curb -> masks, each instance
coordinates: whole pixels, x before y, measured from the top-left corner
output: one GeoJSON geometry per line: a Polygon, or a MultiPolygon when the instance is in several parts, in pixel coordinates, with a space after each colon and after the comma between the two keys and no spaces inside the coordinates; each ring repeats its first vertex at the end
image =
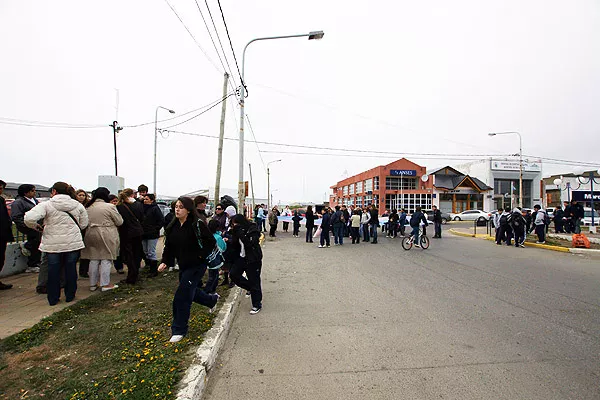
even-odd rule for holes
{"type": "Polygon", "coordinates": [[[194,358],[185,375],[180,384],[181,389],[178,392],[176,400],[186,400],[201,399],[208,380],[207,374],[213,366],[216,360],[218,354],[225,341],[230,329],[232,320],[238,305],[238,299],[241,292],[240,288],[236,286],[231,292],[221,308],[215,321],[215,325],[206,333],[205,338],[201,345],[196,349],[194,358]]]}
{"type": "MultiPolygon", "coordinates": [[[[590,249],[568,248],[557,246],[525,242],[524,244],[525,246],[560,252],[569,253],[583,254],[596,253],[600,253],[600,250],[590,249]]],[[[465,233],[456,231],[453,229],[449,229],[448,232],[452,234],[457,236],[482,238],[486,240],[494,241],[494,238],[487,235],[478,235],[465,233]]]]}

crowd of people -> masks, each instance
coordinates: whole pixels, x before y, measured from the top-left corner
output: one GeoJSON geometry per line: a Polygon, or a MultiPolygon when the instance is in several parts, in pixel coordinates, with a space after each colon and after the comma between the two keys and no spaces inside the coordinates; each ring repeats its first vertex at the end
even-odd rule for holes
{"type": "MultiPolygon", "coordinates": [[[[66,303],[74,301],[80,279],[89,279],[89,290],[110,291],[124,284],[133,285],[139,282],[142,265],[148,279],[155,277],[159,272],[179,270],[179,282],[173,301],[172,343],[181,340],[187,333],[191,304],[196,302],[213,310],[219,298],[216,291],[221,275],[224,285],[237,285],[246,290],[252,301],[251,314],[257,314],[262,308],[261,270],[262,264],[261,233],[244,215],[238,214],[234,205],[217,204],[214,215],[210,220],[206,213],[207,197],[181,197],[172,203],[170,212],[165,216],[157,204],[155,195],[148,192],[148,186],[140,185],[137,192],[129,188],[123,190],[117,195],[111,194],[107,188],[99,187],[92,192],[91,198],[85,190],[76,190],[66,182],[56,182],[51,189],[51,197],[45,201],[37,200],[35,185],[25,184],[20,186],[9,215],[4,198],[0,196],[0,268],[4,265],[7,243],[14,241],[12,225],[27,239],[20,248],[27,259],[27,273],[38,273],[37,293],[46,294],[50,307],[59,303],[62,289],[66,303]],[[159,264],[156,250],[162,228],[166,234],[162,259],[159,264]],[[128,274],[120,283],[111,283],[111,271],[113,266],[119,274],[128,274]],[[202,279],[208,270],[208,278],[205,285],[202,279]]],[[[6,183],[0,180],[0,195],[6,187],[6,183]]],[[[13,286],[0,283],[0,290],[9,289],[13,286]]]]}
{"type": "MultiPolygon", "coordinates": [[[[378,244],[378,229],[382,229],[387,238],[396,238],[399,234],[404,237],[406,225],[412,227],[411,235],[415,235],[416,242],[418,244],[419,226],[428,224],[426,217],[419,206],[410,217],[404,209],[399,210],[394,209],[390,212],[386,210],[381,216],[383,218],[387,217],[387,221],[382,223],[377,207],[372,204],[363,207],[345,206],[325,207],[317,214],[309,204],[303,217],[298,209],[291,211],[288,205],[281,213],[276,205],[266,213],[264,204],[258,204],[254,210],[254,220],[258,230],[266,232],[265,221],[269,223],[269,237],[276,237],[276,232],[280,216],[290,217],[293,227],[293,237],[299,237],[299,231],[302,220],[305,219],[306,233],[306,243],[313,243],[313,238],[319,238],[319,248],[326,248],[331,247],[331,236],[333,235],[334,245],[344,245],[344,238],[350,238],[353,244],[359,244],[364,241],[373,244],[378,244]],[[319,225],[315,226],[315,220],[321,220],[319,225]]],[[[434,238],[441,238],[442,215],[437,207],[433,206],[433,219],[435,230],[434,238]]],[[[288,232],[290,222],[286,219],[283,223],[283,231],[288,232]]]]}
{"type": "MultiPolygon", "coordinates": [[[[495,228],[495,238],[498,245],[504,244],[511,246],[513,242],[515,247],[524,247],[526,235],[535,232],[538,244],[545,244],[547,232],[552,221],[547,211],[543,209],[540,205],[534,205],[533,213],[527,210],[517,207],[511,210],[511,207],[499,208],[492,221],[495,228]]],[[[581,233],[581,225],[584,214],[583,206],[574,200],[570,202],[564,202],[564,209],[560,207],[555,209],[553,219],[556,233],[581,233]]]]}

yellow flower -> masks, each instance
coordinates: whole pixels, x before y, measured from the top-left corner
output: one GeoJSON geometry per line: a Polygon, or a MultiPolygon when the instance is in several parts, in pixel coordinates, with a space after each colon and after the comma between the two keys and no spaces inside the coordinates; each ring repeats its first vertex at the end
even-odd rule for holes
{"type": "Polygon", "coordinates": [[[122,391],[122,395],[123,394],[127,393],[127,389],[123,389],[122,391]]]}

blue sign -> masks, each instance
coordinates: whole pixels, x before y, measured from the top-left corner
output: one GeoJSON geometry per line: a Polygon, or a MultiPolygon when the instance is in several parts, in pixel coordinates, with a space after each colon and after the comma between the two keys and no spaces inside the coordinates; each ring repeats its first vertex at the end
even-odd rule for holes
{"type": "MultiPolygon", "coordinates": [[[[592,198],[592,193],[589,191],[572,191],[571,194],[571,200],[574,200],[584,202],[590,202],[592,198]]],[[[596,202],[600,202],[600,192],[596,191],[594,191],[593,196],[593,200],[596,202]]]]}
{"type": "Polygon", "coordinates": [[[415,170],[390,170],[390,176],[417,176],[417,171],[415,170]]]}

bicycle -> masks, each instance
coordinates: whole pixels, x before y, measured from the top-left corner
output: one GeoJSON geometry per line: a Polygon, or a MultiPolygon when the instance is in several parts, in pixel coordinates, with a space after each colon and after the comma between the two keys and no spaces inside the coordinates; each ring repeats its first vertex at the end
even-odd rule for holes
{"type": "MultiPolygon", "coordinates": [[[[419,241],[421,248],[425,250],[429,247],[430,241],[426,234],[421,227],[420,229],[419,227],[419,241]]],[[[404,250],[410,250],[412,247],[414,243],[414,235],[411,234],[410,236],[406,237],[403,238],[401,243],[404,250]]]]}

